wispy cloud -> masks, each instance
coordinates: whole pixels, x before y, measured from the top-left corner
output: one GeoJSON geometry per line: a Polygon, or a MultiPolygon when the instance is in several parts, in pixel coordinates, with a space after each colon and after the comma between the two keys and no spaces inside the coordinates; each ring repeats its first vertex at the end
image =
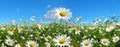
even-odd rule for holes
{"type": "Polygon", "coordinates": [[[50,8],[51,7],[50,3],[49,6],[48,4],[46,8],[50,8]]]}

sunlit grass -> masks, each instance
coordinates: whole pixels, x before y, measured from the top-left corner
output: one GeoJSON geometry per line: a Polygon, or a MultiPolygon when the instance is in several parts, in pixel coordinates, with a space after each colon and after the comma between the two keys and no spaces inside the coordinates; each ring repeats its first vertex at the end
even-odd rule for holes
{"type": "MultiPolygon", "coordinates": [[[[63,23],[61,25],[61,21],[60,23],[58,22],[59,23],[54,22],[46,24],[38,23],[24,24],[20,25],[16,24],[12,25],[13,24],[1,25],[0,26],[0,46],[4,46],[2,45],[9,47],[12,45],[10,45],[6,44],[5,41],[8,37],[14,41],[13,45],[12,46],[15,46],[16,44],[20,44],[20,46],[24,47],[27,45],[26,42],[31,40],[37,42],[37,43],[39,46],[40,47],[44,47],[48,46],[53,47],[57,47],[57,45],[55,45],[54,38],[55,38],[60,35],[65,35],[69,36],[71,40],[70,41],[69,47],[70,46],[77,47],[84,46],[81,44],[83,40],[88,39],[92,40],[91,44],[92,44],[93,47],[107,47],[105,46],[112,47],[119,47],[120,45],[119,41],[120,33],[120,23],[119,23],[115,21],[111,21],[111,20],[101,23],[101,21],[99,22],[96,20],[98,22],[97,25],[95,21],[93,24],[86,25],[82,24],[73,24],[67,23],[69,24],[63,23]],[[104,38],[109,39],[107,40],[111,42],[107,45],[103,45],[101,42],[101,38],[102,39],[104,38]],[[113,29],[108,32],[106,30],[107,26],[109,26],[110,24],[109,30],[110,28],[110,27],[114,27],[114,29],[113,29]],[[117,36],[119,37],[115,39],[115,36],[117,36]],[[77,34],[74,32],[78,32],[77,34]],[[112,23],[113,26],[111,26],[112,23]],[[113,38],[114,36],[114,40],[113,38]]],[[[88,43],[85,44],[88,45],[88,43]]]]}

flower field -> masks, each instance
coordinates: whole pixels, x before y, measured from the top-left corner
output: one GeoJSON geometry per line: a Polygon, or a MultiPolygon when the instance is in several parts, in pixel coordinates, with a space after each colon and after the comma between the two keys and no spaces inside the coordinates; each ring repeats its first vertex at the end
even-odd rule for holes
{"type": "Polygon", "coordinates": [[[48,11],[46,15],[44,16],[48,18],[53,18],[55,21],[57,18],[58,22],[54,22],[56,21],[49,23],[45,24],[37,22],[34,22],[34,17],[31,18],[32,23],[28,24],[20,24],[14,23],[14,19],[11,24],[1,24],[0,27],[0,47],[120,47],[120,24],[118,19],[117,21],[117,17],[112,17],[108,19],[103,20],[97,19],[93,22],[91,21],[93,23],[85,23],[80,20],[83,19],[79,17],[78,16],[74,22],[70,22],[70,17],[72,17],[72,11],[71,13],[70,9],[62,8],[55,8],[55,9],[48,11]]]}

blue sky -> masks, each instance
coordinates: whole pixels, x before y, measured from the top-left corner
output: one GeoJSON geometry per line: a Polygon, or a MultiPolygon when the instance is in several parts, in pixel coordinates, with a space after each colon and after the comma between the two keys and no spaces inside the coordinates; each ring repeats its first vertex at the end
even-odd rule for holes
{"type": "Polygon", "coordinates": [[[75,19],[75,17],[81,16],[84,21],[88,21],[92,20],[91,21],[95,19],[96,18],[98,18],[104,16],[106,18],[111,16],[115,14],[118,15],[120,15],[120,0],[0,0],[0,23],[5,23],[7,19],[8,20],[15,19],[17,21],[22,17],[23,17],[27,20],[29,20],[31,16],[35,16],[37,21],[40,17],[41,18],[45,19],[44,16],[44,15],[47,11],[57,7],[63,7],[71,9],[72,13],[72,17],[73,15],[72,19],[75,19]]]}

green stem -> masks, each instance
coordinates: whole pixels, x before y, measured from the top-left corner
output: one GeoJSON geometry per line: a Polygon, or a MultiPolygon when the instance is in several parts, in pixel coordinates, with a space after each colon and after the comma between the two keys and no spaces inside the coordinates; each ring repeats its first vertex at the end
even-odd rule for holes
{"type": "Polygon", "coordinates": [[[60,25],[62,25],[62,19],[60,19],[60,25]]]}

